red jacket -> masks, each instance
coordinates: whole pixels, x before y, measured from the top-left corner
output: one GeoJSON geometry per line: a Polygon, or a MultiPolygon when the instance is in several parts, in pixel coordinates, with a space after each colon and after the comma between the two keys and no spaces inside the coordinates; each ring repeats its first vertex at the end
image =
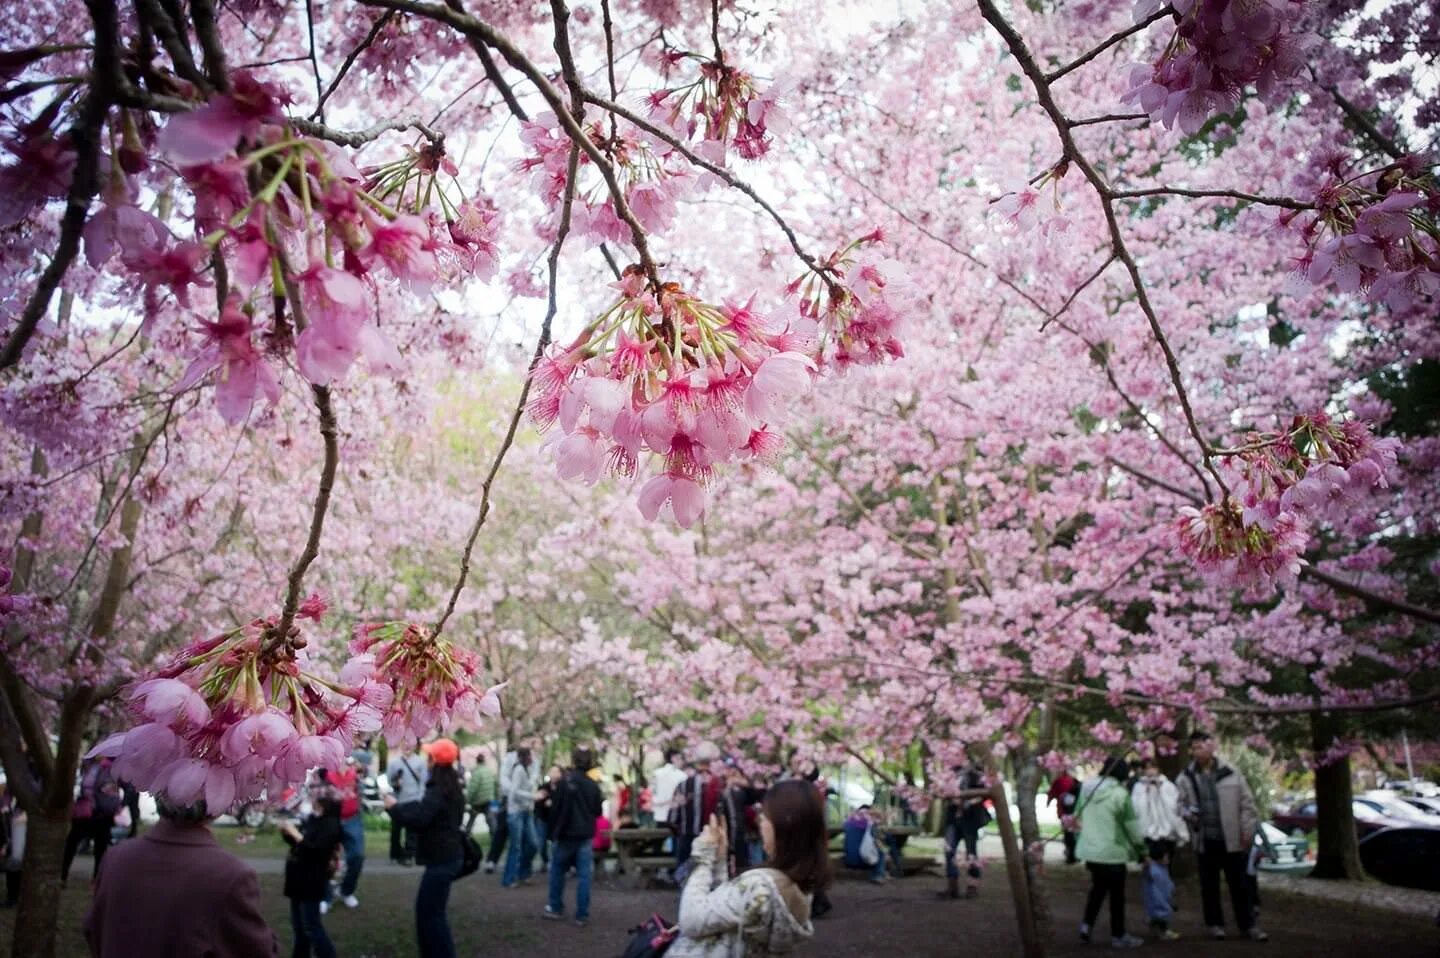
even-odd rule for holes
{"type": "Polygon", "coordinates": [[[360,812],[358,773],[356,769],[347,767],[338,771],[334,770],[328,772],[327,781],[337,789],[341,796],[341,805],[340,810],[342,820],[350,819],[360,812]]]}
{"type": "Polygon", "coordinates": [[[252,867],[220,848],[207,826],[184,826],[162,820],[137,839],[121,843],[106,854],[96,890],[83,924],[84,934],[94,958],[198,958],[268,958],[278,955],[278,942],[261,914],[258,880],[252,867]]]}

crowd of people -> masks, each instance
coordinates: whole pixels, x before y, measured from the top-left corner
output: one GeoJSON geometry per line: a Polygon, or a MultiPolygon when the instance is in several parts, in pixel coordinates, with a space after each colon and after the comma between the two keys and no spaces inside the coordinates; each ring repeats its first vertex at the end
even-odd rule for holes
{"type": "MultiPolygon", "coordinates": [[[[484,868],[506,889],[531,884],[537,857],[549,888],[540,918],[587,925],[597,860],[610,846],[615,829],[662,826],[673,865],[660,874],[681,889],[672,956],[783,954],[813,934],[813,921],[829,911],[830,856],[826,814],[828,786],[813,763],[798,761],[772,782],[762,783],[709,742],[667,752],[650,777],[612,775],[608,790],[590,749],[574,748],[568,766],[542,767],[534,749],[523,745],[506,752],[496,766],[482,753],[467,770],[456,742],[441,738],[406,752],[393,752],[383,772],[390,788],[374,800],[390,818],[390,860],[422,869],[414,904],[415,937],[421,958],[449,958],[457,953],[447,917],[451,886],[462,876],[484,868]],[[488,850],[475,841],[475,826],[483,819],[488,850]],[[574,877],[573,910],[565,901],[574,877]]],[[[1144,909],[1155,938],[1173,940],[1174,889],[1169,870],[1178,848],[1191,847],[1198,863],[1204,924],[1213,938],[1226,937],[1220,883],[1228,883],[1232,917],[1242,936],[1261,941],[1252,849],[1260,817],[1244,776],[1218,759],[1213,738],[1199,731],[1190,738],[1190,761],[1172,782],[1148,759],[1135,775],[1123,756],[1110,758],[1084,783],[1065,771],[1054,777],[1048,796],[1062,816],[1066,862],[1084,861],[1091,878],[1079,935],[1087,942],[1108,899],[1111,945],[1130,949],[1143,943],[1124,923],[1129,863],[1139,861],[1144,909]]],[[[158,800],[159,824],[110,851],[111,837],[130,799],[105,760],[84,766],[63,863],[65,875],[83,840],[91,843],[96,864],[94,896],[83,927],[94,955],[257,955],[279,953],[262,915],[259,884],[252,869],[217,845],[203,801],[183,808],[158,800]]],[[[365,859],[364,793],[375,756],[363,746],[340,768],[314,769],[306,786],[306,813],[280,828],[289,851],[284,878],[295,957],[331,958],[336,952],[324,925],[330,907],[357,908],[365,859]]],[[[982,877],[979,838],[989,819],[990,789],[979,764],[955,767],[952,796],[942,807],[946,898],[977,897],[982,877]]],[[[902,847],[907,831],[893,826],[892,811],[866,804],[844,819],[841,863],[880,884],[904,870],[902,847]]],[[[11,860],[17,831],[8,817],[0,823],[0,859],[11,860]]],[[[7,872],[7,902],[17,891],[7,872]]]]}

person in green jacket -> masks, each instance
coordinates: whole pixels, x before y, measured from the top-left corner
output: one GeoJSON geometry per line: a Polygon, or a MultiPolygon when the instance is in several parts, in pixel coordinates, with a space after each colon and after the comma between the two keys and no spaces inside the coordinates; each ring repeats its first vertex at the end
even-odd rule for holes
{"type": "Polygon", "coordinates": [[[480,753],[466,783],[466,801],[468,808],[468,816],[464,828],[467,834],[472,830],[476,818],[483,815],[491,829],[491,833],[493,838],[493,822],[490,817],[494,805],[497,799],[497,779],[495,774],[486,763],[484,754],[480,753]]]}
{"type": "Polygon", "coordinates": [[[1091,873],[1092,883],[1087,899],[1079,937],[1089,943],[1092,928],[1105,899],[1109,897],[1112,946],[1119,948],[1134,948],[1143,944],[1143,939],[1127,934],[1125,926],[1125,898],[1126,866],[1130,860],[1146,861],[1147,853],[1142,830],[1125,783],[1129,777],[1129,766],[1121,757],[1114,756],[1106,760],[1098,777],[1086,783],[1082,790],[1076,814],[1080,831],[1076,852],[1091,873]]]}

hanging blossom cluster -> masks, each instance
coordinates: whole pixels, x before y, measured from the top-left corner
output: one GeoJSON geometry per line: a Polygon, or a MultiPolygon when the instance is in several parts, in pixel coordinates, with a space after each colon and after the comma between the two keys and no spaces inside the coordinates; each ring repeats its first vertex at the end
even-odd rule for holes
{"type": "MultiPolygon", "coordinates": [[[[613,135],[598,121],[587,128],[587,137],[609,157],[626,203],[637,221],[646,232],[665,232],[674,224],[678,202],[697,182],[689,167],[672,163],[673,157],[668,146],[618,131],[613,135]]],[[[522,126],[521,139],[531,152],[518,163],[519,171],[531,173],[532,185],[541,194],[554,216],[558,216],[566,189],[569,156],[572,144],[553,113],[547,113],[522,126]]],[[[633,245],[630,227],[620,218],[607,184],[599,174],[587,174],[595,165],[582,153],[571,216],[572,232],[600,242],[633,245]]]]}
{"type": "Polygon", "coordinates": [[[1298,285],[1332,283],[1343,292],[1352,293],[1367,289],[1372,299],[1396,310],[1404,310],[1440,295],[1440,187],[1420,157],[1409,156],[1376,170],[1347,174],[1339,155],[1322,158],[1321,182],[1311,211],[1285,211],[1278,219],[1279,226],[1297,232],[1306,249],[1295,261],[1294,276],[1298,285]]]}
{"type": "Polygon", "coordinates": [[[446,639],[434,637],[425,626],[403,622],[361,624],[349,646],[353,657],[349,666],[382,677],[392,695],[382,710],[382,728],[387,740],[410,746],[437,729],[478,725],[485,718],[500,715],[499,694],[505,683],[482,690],[480,660],[475,654],[457,647],[446,639]]]}
{"type": "Polygon", "coordinates": [[[653,91],[647,98],[649,116],[690,140],[700,131],[704,142],[733,146],[742,159],[755,160],[767,154],[772,144],[772,134],[784,132],[789,124],[780,102],[787,87],[781,82],[762,89],[751,75],[718,59],[712,59],[696,53],[673,51],[665,54],[662,66],[667,74],[682,62],[691,61],[699,63],[699,75],[690,83],[653,91]]]}
{"type": "Polygon", "coordinates": [[[21,615],[30,609],[32,605],[32,597],[28,595],[18,595],[11,593],[9,589],[13,576],[13,571],[6,556],[0,554],[0,624],[5,624],[12,616],[21,615]]]}
{"type": "MultiPolygon", "coordinates": [[[[236,630],[189,644],[151,676],[131,687],[125,695],[135,726],[101,741],[87,755],[113,757],[116,774],[142,790],[165,795],[181,806],[202,798],[214,814],[302,781],[312,767],[340,768],[357,734],[379,730],[396,694],[372,662],[359,657],[346,664],[333,681],[312,670],[301,641],[281,641],[273,620],[258,619],[236,630]]],[[[318,620],[325,606],[314,596],[301,607],[300,616],[318,620]]]]}
{"type": "Polygon", "coordinates": [[[1292,582],[1305,564],[1301,556],[1308,545],[1311,524],[1341,518],[1365,495],[1388,484],[1386,475],[1395,463],[1400,444],[1393,438],[1375,439],[1365,423],[1353,420],[1337,422],[1322,412],[1296,417],[1285,432],[1250,434],[1243,445],[1228,453],[1245,483],[1239,504],[1231,500],[1183,510],[1175,525],[1181,549],[1207,577],[1258,591],[1275,584],[1292,582]]]}
{"type": "Polygon", "coordinates": [[[552,443],[560,477],[594,483],[604,473],[633,476],[645,454],[660,460],[661,470],[640,489],[637,506],[648,521],[664,515],[688,529],[705,513],[705,487],[718,466],[740,460],[772,461],[784,444],[777,430],[789,403],[806,392],[822,366],[878,363],[904,354],[899,338],[910,296],[898,265],[867,252],[884,238],[878,229],[819,262],[819,270],[792,282],[787,293],[799,295],[798,315],[779,322],[754,310],[754,300],[715,307],[670,282],[652,289],[640,267],[629,267],[616,285],[622,296],[567,345],[553,347],[536,368],[528,414],[542,431],[558,422],[563,436],[552,443]]]}
{"type": "MultiPolygon", "coordinates": [[[[1177,125],[1187,136],[1197,133],[1211,115],[1226,111],[1238,103],[1244,89],[1251,85],[1269,103],[1283,96],[1285,83],[1303,66],[1313,38],[1300,28],[1305,0],[1172,0],[1174,28],[1159,57],[1152,63],[1134,65],[1122,102],[1135,104],[1168,129],[1177,125]]],[[[1166,5],[1166,0],[1138,0],[1134,8],[1136,23],[1147,19],[1166,5]]]]}
{"type": "Polygon", "coordinates": [[[393,372],[400,364],[399,352],[373,319],[374,284],[386,275],[415,293],[425,293],[437,282],[472,275],[487,279],[496,270],[498,214],[486,198],[452,200],[455,169],[439,136],[431,136],[399,158],[361,171],[345,152],[324,141],[299,134],[284,112],[289,96],[277,87],[239,72],[232,77],[232,89],[192,111],[172,116],[155,138],[155,149],[191,189],[194,236],[187,238],[138,205],[140,177],[150,166],[131,115],[121,110],[122,145],[105,165],[104,203],[85,227],[86,258],[97,269],[109,266],[142,294],[148,323],[154,321],[166,290],[181,307],[189,308],[191,288],[218,285],[222,268],[227,293],[216,320],[198,322],[203,345],[176,389],[188,388],[217,370],[217,404],[227,422],[243,421],[257,397],[278,398],[278,377],[270,363],[292,354],[300,371],[311,383],[326,384],[343,376],[360,355],[375,369],[393,372]],[[289,292],[285,267],[300,301],[292,316],[269,312],[289,292]]]}
{"type": "Polygon", "coordinates": [[[1038,225],[1043,236],[1066,231],[1071,223],[1063,214],[1060,199],[1060,182],[1069,171],[1070,159],[1062,158],[1059,162],[1028,181],[1017,182],[999,197],[991,201],[991,212],[1010,228],[1022,233],[1028,232],[1038,225]],[[1042,201],[1043,192],[1048,185],[1051,195],[1048,213],[1042,201]]]}
{"type": "Polygon", "coordinates": [[[663,511],[687,529],[704,513],[706,486],[716,465],[740,459],[774,457],[784,442],[771,428],[789,400],[807,391],[816,367],[811,357],[815,333],[805,323],[775,324],[752,310],[753,301],[714,307],[670,282],[653,291],[639,268],[631,266],[616,285],[622,296],[567,345],[554,347],[535,369],[529,415],[542,431],[558,422],[564,437],[553,444],[559,476],[593,483],[605,472],[634,476],[642,454],[659,458],[664,468],[640,490],[639,508],[652,521],[663,511]]]}

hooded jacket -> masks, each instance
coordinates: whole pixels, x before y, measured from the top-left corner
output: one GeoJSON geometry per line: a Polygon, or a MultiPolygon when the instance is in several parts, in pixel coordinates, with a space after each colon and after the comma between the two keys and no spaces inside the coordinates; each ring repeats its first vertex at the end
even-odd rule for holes
{"type": "Polygon", "coordinates": [[[692,852],[693,871],[682,893],[679,919],[680,935],[666,953],[667,958],[761,958],[791,954],[797,946],[814,935],[810,918],[811,896],[802,892],[785,874],[768,868],[754,868],[726,882],[726,861],[712,843],[697,841],[692,852]]]}
{"type": "Polygon", "coordinates": [[[1106,864],[1124,864],[1147,854],[1144,839],[1129,793],[1122,783],[1105,775],[1093,789],[1085,788],[1076,813],[1081,827],[1075,855],[1087,863],[1106,864]]]}
{"type": "Polygon", "coordinates": [[[1180,811],[1179,792],[1175,784],[1163,775],[1157,775],[1153,779],[1147,776],[1137,781],[1132,790],[1131,796],[1144,836],[1147,840],[1185,842],[1189,840],[1189,831],[1180,811]]]}

